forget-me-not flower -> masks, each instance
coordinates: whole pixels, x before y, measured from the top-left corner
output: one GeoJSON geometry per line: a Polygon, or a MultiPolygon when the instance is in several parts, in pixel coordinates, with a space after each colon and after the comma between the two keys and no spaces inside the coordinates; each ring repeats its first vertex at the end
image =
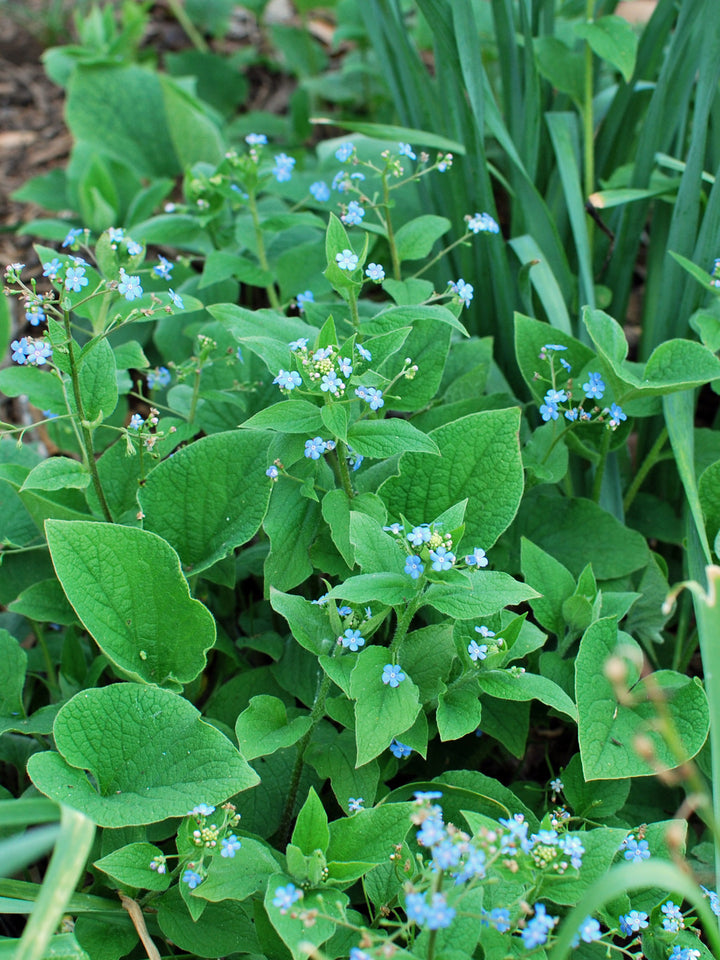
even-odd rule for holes
{"type": "Polygon", "coordinates": [[[88,285],[89,281],[85,274],[85,269],[82,265],[75,267],[68,267],[66,271],[65,280],[65,288],[73,292],[81,292],[82,288],[88,285]]]}
{"type": "Polygon", "coordinates": [[[310,185],[309,191],[316,201],[322,203],[327,202],[330,198],[331,192],[329,187],[325,181],[317,181],[310,185]]]}
{"type": "Polygon", "coordinates": [[[349,202],[346,212],[342,215],[341,219],[346,225],[353,226],[360,225],[365,215],[365,209],[355,200],[349,202]]]}
{"type": "Polygon", "coordinates": [[[400,683],[406,679],[406,674],[401,670],[400,665],[386,664],[383,669],[382,677],[381,677],[383,684],[388,685],[393,688],[398,687],[400,683]]]}
{"type": "Polygon", "coordinates": [[[295,158],[289,156],[284,153],[274,156],[275,164],[272,170],[272,174],[279,183],[286,182],[291,179],[294,166],[296,162],[295,158]]]}
{"type": "Polygon", "coordinates": [[[365,638],[361,635],[361,631],[357,629],[346,629],[342,637],[339,638],[343,647],[352,651],[355,652],[365,644],[365,638]]]}
{"type": "Polygon", "coordinates": [[[605,385],[600,373],[588,373],[588,381],[583,385],[583,389],[585,392],[585,396],[589,399],[600,399],[603,397],[605,389],[605,385]]]}
{"type": "Polygon", "coordinates": [[[395,738],[393,738],[389,746],[390,751],[396,758],[401,759],[409,757],[412,753],[412,748],[409,746],[399,741],[395,738]]]}
{"type": "Polygon", "coordinates": [[[336,254],[336,262],[339,269],[351,271],[355,270],[358,264],[359,258],[352,250],[346,248],[340,253],[336,254]]]}
{"type": "Polygon", "coordinates": [[[380,264],[370,263],[367,267],[365,272],[367,277],[374,282],[379,283],[385,279],[385,273],[384,269],[380,264]]]}
{"type": "Polygon", "coordinates": [[[241,842],[233,833],[230,836],[222,839],[221,843],[222,847],[221,852],[221,856],[227,858],[234,858],[236,851],[241,848],[241,842]]]}
{"type": "Polygon", "coordinates": [[[281,914],[286,913],[292,906],[296,902],[303,897],[303,892],[295,887],[293,883],[289,883],[285,886],[280,886],[276,888],[272,904],[274,907],[279,908],[281,914]]]}
{"type": "Polygon", "coordinates": [[[316,437],[305,442],[304,456],[309,459],[318,460],[322,454],[326,451],[327,445],[325,441],[323,441],[321,437],[316,437]]]}
{"type": "Polygon", "coordinates": [[[302,382],[300,375],[297,371],[286,371],[281,369],[278,374],[273,380],[273,384],[277,384],[282,389],[291,390],[298,386],[300,386],[302,382]]]}

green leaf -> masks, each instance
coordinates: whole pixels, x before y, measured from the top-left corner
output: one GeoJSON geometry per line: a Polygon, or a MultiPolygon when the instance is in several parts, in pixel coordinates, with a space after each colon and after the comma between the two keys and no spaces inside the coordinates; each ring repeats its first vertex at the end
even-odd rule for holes
{"type": "Polygon", "coordinates": [[[348,442],[354,451],[366,457],[376,459],[385,459],[400,453],[415,451],[423,453],[440,454],[439,448],[433,439],[420,431],[409,422],[399,418],[392,418],[381,420],[360,420],[351,426],[347,436],[348,442]]]}
{"type": "Polygon", "coordinates": [[[276,482],[264,523],[264,529],[270,540],[271,549],[265,563],[265,576],[267,583],[279,590],[289,590],[305,580],[314,571],[309,556],[309,549],[317,534],[320,509],[318,503],[303,495],[300,485],[292,480],[281,476],[276,482]]]}
{"type": "Polygon", "coordinates": [[[283,593],[270,585],[270,601],[272,608],[282,615],[287,621],[294,639],[306,649],[317,655],[329,652],[332,648],[335,640],[326,611],[319,604],[313,603],[298,595],[283,593]]]}
{"type": "Polygon", "coordinates": [[[326,853],[329,842],[328,818],[322,803],[312,786],[298,816],[292,835],[292,841],[306,856],[310,856],[317,850],[326,853]]]}
{"type": "Polygon", "coordinates": [[[27,655],[18,642],[6,629],[0,629],[0,659],[3,664],[3,668],[0,672],[0,717],[16,716],[20,719],[26,717],[22,697],[27,666],[27,655]]]}
{"type": "Polygon", "coordinates": [[[260,756],[266,756],[295,743],[313,726],[308,716],[299,716],[288,722],[286,705],[276,697],[262,694],[252,698],[248,707],[238,716],[235,726],[235,731],[240,752],[248,761],[260,756]]]}
{"type": "Polygon", "coordinates": [[[516,408],[472,414],[433,430],[428,436],[437,443],[441,456],[438,460],[422,453],[405,453],[399,460],[400,475],[391,477],[382,485],[380,492],[392,518],[407,517],[414,525],[428,521],[459,501],[469,498],[465,519],[466,527],[463,543],[488,550],[511,522],[518,508],[523,488],[523,474],[518,438],[520,411],[516,408]]]}
{"type": "Polygon", "coordinates": [[[306,891],[297,906],[303,910],[314,910],[318,912],[317,920],[310,926],[306,926],[298,916],[298,910],[287,910],[282,912],[273,904],[278,888],[287,886],[292,880],[281,873],[270,879],[265,897],[265,908],[272,924],[284,942],[290,949],[295,960],[305,960],[308,956],[320,953],[317,949],[331,937],[336,928],[334,917],[339,921],[345,919],[344,911],[349,899],[338,890],[316,891],[306,891]]]}
{"type": "Polygon", "coordinates": [[[181,817],[201,801],[217,805],[260,780],[223,733],[201,719],[199,711],[187,701],[162,688],[126,683],[81,691],[61,708],[54,725],[54,738],[59,753],[47,751],[31,755],[27,771],[36,787],[53,800],[83,811],[100,825],[113,828],[157,822],[170,817],[181,817]]]}
{"type": "Polygon", "coordinates": [[[211,860],[207,876],[200,886],[193,892],[193,896],[214,902],[228,899],[241,901],[255,893],[264,891],[268,878],[278,871],[278,862],[273,855],[272,849],[260,841],[249,837],[242,837],[241,846],[232,858],[215,856],[211,860]]]}
{"type": "MultiPolygon", "coordinates": [[[[667,769],[673,769],[696,755],[705,741],[709,726],[708,700],[699,681],[669,670],[658,671],[633,684],[632,667],[628,664],[631,703],[619,702],[611,682],[604,674],[605,665],[612,656],[622,656],[622,647],[618,650],[618,633],[616,620],[602,619],[592,624],[584,634],[576,661],[576,695],[579,716],[578,731],[585,780],[646,776],[654,775],[656,763],[667,769]],[[670,746],[657,728],[658,703],[679,742],[670,746]],[[654,757],[651,765],[635,749],[635,738],[640,735],[650,740],[654,757]]],[[[631,639],[624,634],[622,646],[627,646],[631,639]]]]}
{"type": "Polygon", "coordinates": [[[180,950],[195,957],[214,958],[234,953],[261,955],[261,949],[251,914],[246,906],[233,900],[224,900],[218,903],[207,903],[202,913],[202,922],[196,922],[191,915],[178,887],[174,886],[154,903],[158,907],[157,922],[163,934],[180,950]]]}
{"type": "Polygon", "coordinates": [[[15,601],[8,605],[8,609],[15,613],[43,623],[53,623],[65,625],[77,622],[77,617],[67,600],[66,596],[58,580],[54,578],[46,580],[40,580],[23,590],[15,601]]]}
{"type": "Polygon", "coordinates": [[[609,780],[586,782],[582,773],[582,762],[579,754],[575,754],[568,765],[560,771],[564,786],[563,793],[576,815],[591,820],[605,820],[611,817],[624,806],[632,784],[630,779],[609,780]]]}
{"type": "Polygon", "coordinates": [[[83,464],[70,458],[59,456],[44,460],[31,470],[22,485],[21,490],[33,489],[50,491],[68,488],[84,489],[92,481],[89,472],[83,464]]]}
{"type": "Polygon", "coordinates": [[[159,81],[164,107],[165,116],[170,137],[181,168],[186,169],[199,162],[218,163],[222,160],[226,148],[221,134],[217,126],[203,109],[202,102],[189,94],[187,90],[164,73],[159,72],[155,75],[159,81]]]}
{"type": "Polygon", "coordinates": [[[396,232],[395,239],[398,257],[400,261],[424,259],[429,255],[434,245],[441,236],[448,232],[452,225],[449,219],[431,214],[427,214],[415,218],[403,224],[396,232]]]}
{"type": "Polygon", "coordinates": [[[565,622],[562,612],[562,603],[575,592],[575,580],[572,575],[562,563],[527,539],[523,537],[521,541],[521,568],[525,582],[541,592],[541,596],[530,601],[533,613],[539,624],[559,637],[564,636],[565,622]]]}
{"type": "Polygon", "coordinates": [[[383,668],[389,661],[389,652],[384,648],[370,646],[359,653],[351,676],[349,696],[356,701],[355,708],[357,752],[357,765],[361,766],[374,758],[387,748],[394,737],[398,736],[412,726],[420,710],[418,690],[409,675],[394,689],[382,681],[383,668]]]}
{"type": "Polygon", "coordinates": [[[591,22],[579,23],[574,26],[575,35],[587,41],[595,54],[615,67],[621,72],[626,83],[629,83],[634,71],[638,44],[638,37],[636,32],[624,18],[609,14],[591,22]]]}
{"type": "Polygon", "coordinates": [[[331,599],[338,598],[357,603],[365,603],[376,601],[389,605],[401,603],[415,592],[416,586],[407,575],[397,573],[370,573],[350,577],[341,584],[333,588],[328,595],[331,599]]]}
{"type": "Polygon", "coordinates": [[[190,682],[203,670],[206,652],[215,643],[215,624],[212,615],[200,601],[191,598],[177,556],[169,545],[159,537],[144,530],[97,522],[48,520],[46,532],[54,566],[65,593],[80,619],[109,659],[125,674],[133,679],[177,688],[179,684],[190,682]]]}
{"type": "Polygon", "coordinates": [[[136,842],[124,846],[94,862],[93,866],[105,873],[120,883],[137,888],[158,891],[163,891],[167,889],[171,879],[168,873],[160,874],[149,867],[155,857],[162,856],[162,850],[151,843],[143,842],[136,842]]]}
{"type": "Polygon", "coordinates": [[[423,597],[423,603],[431,606],[448,616],[458,619],[467,619],[490,616],[507,606],[511,606],[540,596],[533,588],[516,580],[509,575],[500,571],[482,571],[478,570],[464,576],[466,584],[457,582],[447,583],[431,583],[423,597]]]}
{"type": "Polygon", "coordinates": [[[561,687],[545,677],[527,672],[515,674],[500,670],[479,671],[478,682],[482,691],[498,699],[514,701],[526,701],[536,699],[577,722],[577,710],[574,703],[561,687]]]}
{"type": "Polygon", "coordinates": [[[306,754],[306,759],[323,779],[328,778],[339,805],[348,811],[348,797],[362,798],[369,807],[374,801],[380,776],[379,764],[375,759],[361,766],[356,766],[357,752],[354,732],[350,730],[333,731],[333,736],[325,742],[311,743],[306,754]]]}
{"type": "Polygon", "coordinates": [[[552,86],[561,92],[570,95],[576,104],[583,104],[584,59],[581,53],[573,51],[563,42],[555,36],[545,35],[533,39],[533,43],[538,70],[552,86]]]}
{"type": "Polygon", "coordinates": [[[445,741],[458,739],[478,729],[481,724],[482,711],[477,678],[471,675],[460,678],[439,693],[436,717],[440,739],[445,741]]]}
{"type": "Polygon", "coordinates": [[[315,119],[317,123],[329,123],[341,129],[359,133],[375,139],[387,140],[411,143],[436,149],[464,156],[466,152],[464,143],[441,136],[436,133],[397,125],[372,123],[361,121],[339,121],[334,118],[330,120],[315,119]]]}
{"type": "Polygon", "coordinates": [[[413,810],[413,803],[393,803],[380,803],[374,808],[361,810],[349,817],[339,819],[330,823],[330,842],[327,852],[327,861],[349,862],[363,860],[367,862],[382,863],[386,861],[388,847],[402,842],[411,828],[410,816],[413,810]]]}
{"type": "Polygon", "coordinates": [[[315,435],[321,432],[323,427],[323,421],[320,408],[308,401],[300,399],[287,399],[271,405],[261,410],[243,423],[240,427],[261,430],[272,430],[286,433],[309,434],[315,435]]]}
{"type": "Polygon", "coordinates": [[[105,337],[90,342],[81,352],[78,365],[78,379],[84,413],[87,420],[94,421],[99,418],[106,419],[111,415],[117,406],[118,394],[115,357],[112,348],[105,337]]]}
{"type": "Polygon", "coordinates": [[[273,482],[265,475],[270,435],[259,431],[229,431],[205,437],[176,452],[173,457],[160,463],[148,476],[139,498],[145,517],[145,528],[165,538],[177,551],[184,565],[195,573],[204,570],[250,539],[257,531],[267,510],[273,482]]]}

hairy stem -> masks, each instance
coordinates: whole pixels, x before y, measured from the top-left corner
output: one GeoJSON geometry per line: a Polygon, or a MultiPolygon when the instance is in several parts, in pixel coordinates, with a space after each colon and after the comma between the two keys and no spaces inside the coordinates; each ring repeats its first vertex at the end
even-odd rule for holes
{"type": "MultiPolygon", "coordinates": [[[[248,205],[254,226],[258,259],[263,270],[269,272],[270,268],[266,253],[255,193],[250,191],[248,198],[248,205]]],[[[273,309],[280,309],[280,301],[277,292],[272,282],[265,287],[269,301],[273,309]]]]}

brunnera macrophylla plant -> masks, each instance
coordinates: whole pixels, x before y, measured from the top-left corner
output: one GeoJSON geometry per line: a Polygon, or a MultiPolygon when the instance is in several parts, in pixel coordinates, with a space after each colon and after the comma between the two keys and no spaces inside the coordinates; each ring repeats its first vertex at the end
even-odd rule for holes
{"type": "MultiPolygon", "coordinates": [[[[61,454],[45,459],[19,426],[2,442],[4,616],[0,644],[9,669],[2,691],[3,754],[30,792],[85,814],[101,830],[91,860],[93,897],[79,900],[74,939],[91,957],[101,951],[95,913],[116,904],[116,890],[135,903],[134,913],[115,917],[118,949],[129,953],[145,935],[194,955],[257,954],[284,960],[311,954],[433,957],[454,949],[499,958],[551,948],[565,913],[616,860],[668,859],[688,842],[709,843],[675,825],[677,787],[647,817],[649,777],[675,770],[701,752],[711,720],[703,685],[676,669],[647,670],[645,661],[663,641],[668,566],[603,498],[635,420],[656,414],[661,398],[718,378],[720,364],[706,346],[678,339],[662,346],[641,366],[627,361],[620,326],[601,311],[585,310],[586,343],[521,314],[515,317],[517,366],[532,402],[516,397],[493,363],[491,342],[468,336],[461,319],[475,291],[462,277],[436,291],[416,263],[438,261],[437,242],[453,225],[420,215],[399,226],[390,191],[430,172],[448,176],[448,155],[418,160],[410,144],[365,162],[351,143],[338,146],[343,201],[324,223],[318,285],[286,299],[271,210],[278,208],[269,186],[291,184],[296,170],[286,153],[266,159],[259,134],[246,154],[226,158],[216,174],[187,184],[216,235],[249,221],[269,308],[203,300],[188,257],[153,256],[125,231],[71,232],[60,252],[38,247],[47,289],[24,281],[20,264],[6,274],[33,330],[11,342],[14,365],[0,372],[4,392],[28,396],[61,454]],[[548,758],[551,788],[506,783],[540,722],[572,742],[566,764],[548,758]]],[[[705,955],[680,898],[649,890],[587,916],[577,928],[578,950],[642,950],[661,959],[705,955]]],[[[461,242],[502,243],[493,218],[469,213],[461,242]]],[[[27,902],[31,890],[8,887],[8,895],[27,902]]],[[[308,211],[281,209],[303,226],[308,211]]]]}

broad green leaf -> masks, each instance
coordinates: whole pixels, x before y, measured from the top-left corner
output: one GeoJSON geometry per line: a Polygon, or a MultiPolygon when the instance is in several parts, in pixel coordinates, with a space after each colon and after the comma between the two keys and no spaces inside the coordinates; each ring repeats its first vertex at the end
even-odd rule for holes
{"type": "Polygon", "coordinates": [[[424,453],[437,454],[439,450],[434,440],[407,421],[399,418],[392,418],[383,420],[361,420],[355,423],[348,432],[348,442],[355,452],[372,459],[383,459],[391,457],[398,453],[403,453],[412,451],[424,453]]]}
{"type": "Polygon", "coordinates": [[[177,695],[157,687],[125,682],[81,691],[61,708],[54,725],[54,738],[59,753],[46,751],[31,755],[27,772],[40,791],[60,803],[81,810],[101,826],[116,827],[157,822],[170,817],[182,817],[199,802],[218,804],[258,783],[258,778],[228,739],[216,728],[204,722],[195,706],[177,695]]]}
{"type": "Polygon", "coordinates": [[[440,739],[445,741],[458,739],[478,729],[481,724],[482,710],[477,679],[471,675],[458,679],[439,693],[436,717],[440,739]]]}
{"type": "MultiPolygon", "coordinates": [[[[450,673],[455,657],[455,646],[453,640],[453,628],[449,622],[437,623],[409,632],[398,649],[403,668],[411,677],[418,688],[421,703],[434,703],[450,673]]],[[[409,740],[403,741],[412,746],[409,740]]]]}
{"type": "Polygon", "coordinates": [[[347,404],[343,403],[332,403],[324,405],[321,409],[321,417],[323,425],[322,433],[328,433],[334,438],[347,442],[348,424],[349,417],[347,404]]]}
{"type": "Polygon", "coordinates": [[[524,701],[536,699],[573,720],[577,721],[577,710],[574,703],[560,687],[548,678],[527,672],[514,674],[500,670],[479,671],[478,682],[481,690],[499,699],[514,701],[524,701]]]}
{"type": "Polygon", "coordinates": [[[323,423],[320,408],[307,400],[297,399],[287,399],[271,405],[263,409],[240,425],[244,428],[250,428],[258,430],[273,430],[286,433],[310,434],[315,435],[322,431],[323,423]]]}
{"type": "Polygon", "coordinates": [[[9,397],[16,397],[22,395],[26,395],[31,404],[41,410],[49,410],[58,415],[66,413],[66,405],[62,385],[59,379],[48,370],[38,367],[25,365],[8,367],[0,370],[0,390],[9,397]]]}
{"type": "Polygon", "coordinates": [[[78,380],[84,415],[88,421],[94,421],[100,418],[106,420],[115,410],[118,400],[118,391],[116,379],[116,365],[113,350],[106,338],[102,337],[89,343],[81,352],[78,365],[78,380]]]}
{"type": "Polygon", "coordinates": [[[397,573],[370,573],[350,577],[341,584],[333,588],[329,593],[329,598],[338,598],[357,603],[365,603],[377,601],[387,605],[393,605],[401,603],[414,593],[416,589],[415,583],[406,575],[397,573]]]}
{"type": "Polygon", "coordinates": [[[619,16],[609,15],[590,22],[575,24],[574,31],[577,36],[587,41],[595,54],[615,67],[621,72],[626,83],[629,83],[634,70],[638,44],[638,35],[626,20],[619,16]]]}
{"type": "Polygon", "coordinates": [[[631,786],[631,780],[627,779],[595,781],[587,783],[583,777],[581,756],[576,753],[568,764],[561,772],[561,778],[564,785],[563,794],[576,815],[591,820],[605,820],[613,816],[626,802],[631,786]]]}
{"type": "MultiPolygon", "coordinates": [[[[377,761],[373,760],[361,766],[356,766],[357,752],[354,732],[350,730],[343,730],[339,732],[334,731],[333,737],[325,742],[311,742],[306,755],[307,760],[322,778],[328,778],[339,805],[348,811],[348,797],[361,798],[369,808],[374,801],[380,776],[380,769],[377,761]]],[[[367,859],[363,853],[362,858],[367,859]]]]}
{"type": "Polygon", "coordinates": [[[149,867],[155,857],[162,856],[162,850],[151,843],[143,842],[135,842],[124,846],[95,861],[93,866],[119,882],[136,888],[158,891],[167,890],[171,879],[169,873],[161,874],[149,867]]]}
{"type": "Polygon", "coordinates": [[[334,639],[327,614],[320,604],[313,603],[298,595],[283,593],[270,585],[270,602],[272,607],[286,619],[295,640],[312,653],[320,654],[329,652],[333,647],[334,639]]]}
{"type": "Polygon", "coordinates": [[[266,756],[295,743],[313,726],[308,716],[299,716],[288,722],[286,705],[277,698],[262,694],[252,698],[248,707],[238,716],[235,726],[235,732],[241,754],[248,760],[261,756],[266,756]]]}
{"type": "Polygon", "coordinates": [[[322,803],[312,787],[298,817],[292,835],[292,842],[307,856],[312,855],[315,850],[320,850],[324,853],[327,849],[329,842],[328,818],[322,803]]]}
{"type": "Polygon", "coordinates": [[[42,623],[52,623],[66,625],[77,622],[77,616],[68,601],[62,587],[56,578],[46,580],[40,580],[23,590],[15,601],[8,605],[8,610],[42,623]]]}
{"type": "Polygon", "coordinates": [[[273,482],[265,475],[270,435],[259,431],[230,431],[207,436],[176,452],[173,457],[160,463],[148,476],[139,498],[145,517],[145,528],[165,538],[177,551],[185,567],[195,572],[204,570],[250,539],[257,531],[266,513],[273,482]]]}
{"type": "Polygon", "coordinates": [[[716,461],[703,471],[698,480],[698,494],[710,540],[714,540],[720,528],[720,461],[716,461]]]}
{"type": "Polygon", "coordinates": [[[460,583],[431,583],[423,597],[423,603],[431,606],[445,615],[458,619],[467,619],[490,616],[504,608],[533,599],[539,595],[532,587],[513,579],[510,575],[500,571],[477,571],[467,574],[464,578],[467,585],[460,583]]]}
{"type": "Polygon", "coordinates": [[[69,458],[60,456],[61,457],[52,457],[42,461],[29,472],[20,490],[32,489],[53,491],[69,487],[83,489],[89,485],[91,478],[88,469],[80,462],[69,458]]]}
{"type": "MultiPolygon", "coordinates": [[[[585,830],[581,832],[568,831],[567,836],[578,839],[583,846],[582,867],[577,870],[571,868],[562,875],[553,877],[549,889],[549,896],[555,904],[574,905],[580,896],[595,882],[608,872],[618,853],[619,846],[627,836],[627,831],[621,828],[614,828],[604,826],[598,829],[585,830]]],[[[658,852],[653,847],[653,853],[658,852]]],[[[594,819],[590,813],[589,818],[594,819]]]]}
{"type": "Polygon", "coordinates": [[[178,557],[169,545],[157,535],[139,529],[89,521],[51,521],[46,524],[47,538],[56,572],[66,594],[81,621],[106,655],[122,672],[133,679],[175,687],[194,679],[204,668],[206,651],[215,643],[215,625],[212,615],[201,602],[190,597],[188,585],[182,574],[178,557]]]}
{"type": "Polygon", "coordinates": [[[427,522],[463,499],[469,498],[465,519],[466,528],[463,544],[489,549],[514,518],[523,491],[523,474],[518,438],[520,410],[513,408],[469,415],[432,431],[429,435],[438,446],[441,456],[437,458],[421,453],[406,453],[399,459],[400,475],[391,477],[382,485],[380,492],[387,506],[390,518],[407,517],[414,525],[427,522]]]}
{"type": "Polygon", "coordinates": [[[327,853],[327,861],[357,861],[361,860],[379,863],[385,862],[388,856],[388,849],[403,841],[412,826],[410,819],[413,808],[413,803],[380,803],[377,807],[359,811],[351,816],[330,822],[330,842],[327,853]]]}
{"type": "Polygon", "coordinates": [[[260,841],[249,837],[241,837],[241,848],[236,851],[234,857],[213,856],[209,866],[207,877],[194,892],[192,896],[215,902],[223,900],[244,900],[253,894],[264,890],[269,877],[278,871],[278,861],[273,855],[272,849],[260,841]]]}
{"type": "Polygon", "coordinates": [[[598,580],[614,579],[625,576],[646,566],[649,560],[649,551],[644,537],[636,531],[626,527],[592,501],[578,498],[573,500],[541,494],[525,498],[519,520],[523,535],[564,565],[577,578],[591,557],[593,570],[598,580]],[[592,544],[591,555],[588,551],[588,544],[592,544]]]}
{"type": "Polygon", "coordinates": [[[188,168],[197,162],[218,163],[222,160],[226,148],[221,134],[217,126],[203,109],[201,101],[190,95],[186,88],[177,83],[164,73],[159,72],[155,75],[159,81],[163,100],[165,116],[171,140],[181,168],[188,168]]]}
{"type": "MultiPolygon", "coordinates": [[[[302,489],[297,482],[281,476],[275,483],[266,517],[263,524],[265,532],[270,539],[271,549],[265,563],[265,577],[268,584],[279,590],[289,590],[301,583],[313,572],[313,566],[309,558],[309,550],[317,534],[320,509],[317,502],[302,495],[302,489]]],[[[294,468],[294,474],[300,472],[294,468]]]]}
{"type": "Polygon", "coordinates": [[[377,756],[388,747],[392,739],[410,728],[413,724],[420,709],[418,689],[409,675],[395,688],[382,682],[383,667],[390,662],[389,652],[384,648],[370,646],[359,653],[351,676],[350,694],[355,704],[357,754],[357,765],[361,766],[377,756]]]}
{"type": "MultiPolygon", "coordinates": [[[[515,350],[519,367],[526,385],[539,405],[547,389],[545,382],[536,378],[535,373],[543,371],[539,355],[545,344],[555,344],[565,348],[560,355],[570,364],[574,372],[580,371],[597,356],[590,348],[574,338],[567,332],[516,312],[515,317],[515,350]]],[[[544,367],[549,371],[549,362],[544,367]]],[[[557,359],[554,366],[558,369],[557,359]]]]}
{"type": "MultiPolygon", "coordinates": [[[[91,960],[90,956],[78,941],[76,933],[61,933],[52,935],[42,954],[42,960],[91,960]]],[[[16,960],[20,955],[18,951],[20,943],[19,939],[9,939],[0,940],[0,960],[16,960]]],[[[132,942],[128,948],[132,946],[132,942]]]]}
{"type": "Polygon", "coordinates": [[[452,225],[449,219],[431,214],[425,214],[404,223],[396,232],[395,239],[399,261],[423,259],[429,255],[436,241],[450,229],[452,225]]]}
{"type": "Polygon", "coordinates": [[[191,915],[178,887],[174,886],[155,902],[158,909],[157,922],[162,932],[180,950],[195,957],[214,958],[235,953],[258,955],[261,951],[251,913],[246,906],[233,900],[224,900],[218,903],[207,902],[200,922],[196,922],[191,915]]]}
{"type": "MultiPolygon", "coordinates": [[[[632,704],[619,703],[612,684],[604,672],[606,661],[617,653],[618,633],[616,620],[602,619],[592,624],[583,636],[576,662],[576,696],[579,716],[578,731],[584,776],[586,780],[649,776],[655,773],[655,767],[637,753],[634,741],[639,734],[650,740],[654,754],[654,763],[668,769],[673,769],[693,757],[705,742],[709,725],[709,713],[706,695],[698,681],[669,670],[657,671],[631,686],[632,704]],[[670,746],[657,728],[659,703],[679,742],[670,746]]],[[[629,638],[625,637],[622,643],[627,645],[629,638]]]]}
{"type": "Polygon", "coordinates": [[[576,104],[581,104],[583,100],[583,92],[584,62],[582,54],[572,50],[563,42],[555,36],[545,35],[533,39],[536,62],[540,72],[551,85],[558,90],[571,96],[576,104]]]}
{"type": "Polygon", "coordinates": [[[525,582],[539,590],[542,595],[531,600],[532,611],[539,624],[559,637],[564,636],[565,622],[562,613],[562,603],[571,596],[575,589],[575,580],[572,575],[562,563],[527,539],[521,538],[521,568],[525,582]]]}
{"type": "Polygon", "coordinates": [[[27,654],[16,639],[6,629],[0,629],[0,660],[3,666],[0,676],[0,717],[17,716],[19,720],[25,717],[25,712],[22,697],[27,666],[27,654]]]}
{"type": "Polygon", "coordinates": [[[365,573],[392,573],[405,577],[404,568],[407,555],[395,539],[382,529],[378,520],[353,510],[350,515],[349,538],[355,549],[355,560],[365,573]]]}

